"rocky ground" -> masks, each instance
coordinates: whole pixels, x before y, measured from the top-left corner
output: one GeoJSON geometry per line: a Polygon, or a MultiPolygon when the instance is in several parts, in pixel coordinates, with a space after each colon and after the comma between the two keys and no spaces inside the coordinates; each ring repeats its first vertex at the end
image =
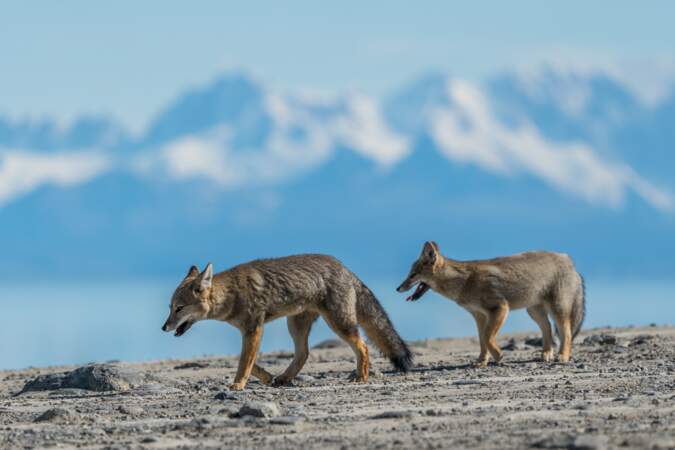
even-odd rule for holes
{"type": "MultiPolygon", "coordinates": [[[[635,328],[592,330],[577,337],[572,364],[563,365],[538,362],[538,342],[523,335],[501,336],[506,351],[503,364],[475,370],[466,364],[478,353],[476,339],[431,340],[413,343],[417,367],[406,376],[390,372],[387,362],[378,356],[372,360],[373,372],[369,384],[353,384],[347,380],[355,365],[350,349],[330,342],[314,349],[302,374],[293,387],[271,388],[253,380],[244,392],[229,392],[226,388],[236,369],[236,357],[82,367],[67,367],[0,372],[0,448],[276,448],[497,448],[675,448],[675,327],[635,328]]],[[[261,354],[259,362],[275,374],[282,371],[293,355],[286,353],[261,354]]]]}

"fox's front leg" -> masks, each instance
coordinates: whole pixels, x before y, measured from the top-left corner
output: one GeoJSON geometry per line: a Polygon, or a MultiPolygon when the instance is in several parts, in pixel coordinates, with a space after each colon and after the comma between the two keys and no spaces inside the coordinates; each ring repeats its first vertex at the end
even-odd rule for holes
{"type": "Polygon", "coordinates": [[[480,353],[478,358],[473,362],[472,366],[476,368],[486,368],[489,358],[487,343],[485,335],[485,326],[487,321],[486,317],[482,313],[476,312],[471,312],[476,322],[477,329],[479,338],[480,348],[480,353]]]}
{"type": "Polygon", "coordinates": [[[508,304],[504,301],[496,307],[488,311],[486,324],[485,325],[485,333],[484,335],[488,349],[495,363],[499,363],[502,358],[502,353],[496,343],[496,337],[500,328],[504,323],[508,314],[509,310],[508,304]]]}
{"type": "Polygon", "coordinates": [[[263,332],[263,327],[261,323],[252,328],[244,331],[242,331],[242,349],[238,369],[235,378],[234,383],[230,385],[230,390],[242,390],[244,389],[251,374],[260,345],[263,332]]]}

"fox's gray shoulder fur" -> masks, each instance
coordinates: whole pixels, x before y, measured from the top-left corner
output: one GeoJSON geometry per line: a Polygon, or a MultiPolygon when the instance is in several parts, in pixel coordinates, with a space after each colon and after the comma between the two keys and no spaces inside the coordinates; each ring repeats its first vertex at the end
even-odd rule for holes
{"type": "Polygon", "coordinates": [[[228,321],[239,327],[245,327],[247,323],[262,320],[266,322],[279,317],[290,316],[305,311],[312,311],[322,315],[337,333],[350,333],[353,326],[360,325],[368,337],[391,361],[398,370],[406,371],[411,367],[412,358],[410,350],[394,328],[388,316],[375,296],[367,286],[338,260],[332,256],[316,254],[305,254],[279,258],[255,260],[232,268],[213,277],[213,297],[218,300],[217,319],[228,321]]]}

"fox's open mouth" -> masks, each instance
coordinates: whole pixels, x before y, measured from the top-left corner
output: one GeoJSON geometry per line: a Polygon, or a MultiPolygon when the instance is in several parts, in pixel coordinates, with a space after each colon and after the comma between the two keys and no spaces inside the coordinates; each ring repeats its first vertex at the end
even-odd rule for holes
{"type": "Polygon", "coordinates": [[[420,299],[430,288],[426,283],[422,282],[420,282],[417,286],[415,290],[411,295],[406,298],[406,301],[416,301],[420,299]]]}
{"type": "Polygon", "coordinates": [[[189,330],[193,323],[190,321],[184,321],[177,327],[174,336],[179,337],[189,330]]]}

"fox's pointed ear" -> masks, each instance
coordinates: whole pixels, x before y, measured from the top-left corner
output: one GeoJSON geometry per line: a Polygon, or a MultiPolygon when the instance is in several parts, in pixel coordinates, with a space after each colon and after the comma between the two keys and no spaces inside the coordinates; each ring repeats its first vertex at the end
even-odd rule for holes
{"type": "Polygon", "coordinates": [[[420,258],[431,263],[435,263],[440,253],[438,246],[434,241],[428,241],[424,244],[420,258]]]}
{"type": "Polygon", "coordinates": [[[192,265],[189,270],[185,278],[189,278],[196,277],[198,274],[199,276],[199,270],[197,266],[193,265],[192,265]]]}
{"type": "Polygon", "coordinates": [[[211,288],[212,284],[213,276],[213,268],[212,263],[209,262],[202,273],[200,275],[199,281],[201,290],[205,290],[211,288]]]}

